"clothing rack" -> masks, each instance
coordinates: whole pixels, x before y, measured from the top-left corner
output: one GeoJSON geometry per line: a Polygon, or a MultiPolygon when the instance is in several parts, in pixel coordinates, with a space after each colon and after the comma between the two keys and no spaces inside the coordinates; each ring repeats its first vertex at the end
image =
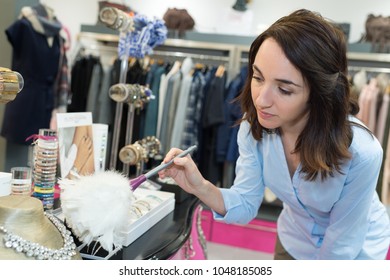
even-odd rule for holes
{"type": "Polygon", "coordinates": [[[354,71],[355,72],[364,70],[364,71],[372,73],[390,73],[390,68],[382,68],[372,67],[352,66],[348,66],[348,70],[350,71],[354,71]]]}
{"type": "Polygon", "coordinates": [[[347,52],[348,66],[355,66],[373,68],[381,68],[383,69],[390,68],[390,54],[376,53],[363,53],[351,52],[347,52]]]}
{"type": "Polygon", "coordinates": [[[182,58],[190,57],[199,60],[216,61],[229,62],[229,58],[228,57],[224,57],[213,55],[207,55],[190,53],[180,52],[160,51],[154,51],[152,55],[153,56],[162,56],[166,57],[166,56],[182,58]]]}
{"type": "MultiPolygon", "coordinates": [[[[117,44],[116,46],[112,43],[105,43],[108,41],[102,41],[91,38],[88,36],[80,36],[79,34],[77,42],[73,51],[71,52],[69,61],[72,66],[73,63],[78,57],[89,54],[99,56],[103,59],[102,63],[105,63],[108,59],[107,63],[112,63],[111,59],[117,57],[117,44]]],[[[102,39],[106,37],[102,37],[102,39]]]]}
{"type": "MultiPolygon", "coordinates": [[[[348,65],[348,69],[353,71],[366,70],[367,72],[382,73],[390,73],[390,54],[378,53],[365,53],[351,52],[347,52],[348,65]]],[[[238,56],[238,60],[241,64],[248,63],[249,47],[243,46],[238,46],[237,48],[238,56]]]]}
{"type": "Polygon", "coordinates": [[[248,64],[249,48],[249,46],[237,46],[237,60],[238,60],[240,65],[247,64],[248,64]]]}
{"type": "MultiPolygon", "coordinates": [[[[198,60],[207,61],[229,62],[230,58],[225,56],[211,55],[203,54],[179,51],[174,51],[158,50],[152,52],[151,56],[173,57],[182,58],[190,57],[198,60]]],[[[97,43],[79,46],[79,51],[87,50],[100,52],[117,53],[117,46],[111,45],[104,45],[97,43]]]]}
{"type": "MultiPolygon", "coordinates": [[[[198,61],[208,62],[214,65],[223,63],[226,68],[228,75],[228,81],[238,73],[239,73],[240,67],[237,60],[238,49],[236,45],[230,44],[214,43],[176,39],[167,39],[163,45],[155,47],[150,57],[168,57],[184,59],[186,57],[190,57],[198,61]]],[[[77,38],[80,45],[85,48],[98,51],[117,52],[117,46],[119,39],[119,35],[97,33],[93,32],[82,32],[78,34],[77,38]]]]}

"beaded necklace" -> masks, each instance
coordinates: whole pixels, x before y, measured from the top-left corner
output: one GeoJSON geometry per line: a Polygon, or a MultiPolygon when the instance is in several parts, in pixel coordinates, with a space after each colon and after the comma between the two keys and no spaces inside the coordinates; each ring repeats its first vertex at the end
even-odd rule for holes
{"type": "Polygon", "coordinates": [[[18,253],[24,253],[28,257],[32,257],[38,260],[70,260],[76,253],[76,246],[70,232],[57,218],[50,214],[43,212],[46,216],[54,225],[59,231],[62,236],[64,243],[63,247],[59,249],[52,249],[48,248],[36,243],[26,240],[19,236],[8,231],[4,226],[0,225],[0,232],[4,233],[3,241],[6,248],[14,249],[18,253]]]}

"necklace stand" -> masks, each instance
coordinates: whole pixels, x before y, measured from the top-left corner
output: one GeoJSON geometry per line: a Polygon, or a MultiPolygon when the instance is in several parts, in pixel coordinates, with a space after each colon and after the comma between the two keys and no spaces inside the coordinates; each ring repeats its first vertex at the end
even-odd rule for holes
{"type": "MultiPolygon", "coordinates": [[[[62,222],[56,226],[45,214],[41,201],[33,197],[27,196],[19,196],[12,195],[0,197],[0,227],[3,227],[7,231],[22,238],[30,243],[37,243],[41,246],[52,249],[61,249],[64,245],[64,239],[59,229],[63,226],[62,222]]],[[[33,259],[36,257],[29,257],[23,252],[19,253],[13,248],[8,248],[3,240],[6,235],[5,231],[0,231],[0,259],[13,260],[24,260],[33,259]]],[[[82,259],[76,249],[76,253],[71,259],[82,259]]]]}

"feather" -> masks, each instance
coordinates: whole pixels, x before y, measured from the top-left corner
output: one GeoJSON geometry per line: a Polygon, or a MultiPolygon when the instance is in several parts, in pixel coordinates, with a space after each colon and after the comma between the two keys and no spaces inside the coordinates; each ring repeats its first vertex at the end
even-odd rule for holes
{"type": "Polygon", "coordinates": [[[60,197],[62,210],[68,225],[72,228],[73,233],[84,243],[89,244],[93,241],[98,241],[105,250],[110,252],[118,247],[123,247],[125,236],[125,230],[129,223],[129,210],[132,203],[135,199],[129,185],[129,180],[123,175],[115,171],[105,171],[86,176],[82,176],[76,180],[64,179],[59,179],[59,185],[61,189],[61,193],[60,197]]]}

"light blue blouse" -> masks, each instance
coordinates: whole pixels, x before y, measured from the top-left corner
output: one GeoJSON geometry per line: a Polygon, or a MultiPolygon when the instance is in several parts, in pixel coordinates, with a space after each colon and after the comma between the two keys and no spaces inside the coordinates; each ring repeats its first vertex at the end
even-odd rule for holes
{"type": "MultiPolygon", "coordinates": [[[[256,141],[252,136],[248,122],[243,122],[240,127],[238,137],[238,143],[240,155],[236,165],[236,176],[232,188],[221,189],[227,212],[223,217],[214,212],[214,218],[229,223],[248,223],[256,216],[264,195],[264,188],[268,187],[283,203],[283,209],[278,219],[277,228],[279,237],[284,247],[295,259],[384,259],[389,248],[390,236],[390,226],[388,213],[378,197],[376,190],[376,186],[382,159],[383,151],[379,142],[366,131],[358,127],[353,127],[354,138],[349,149],[353,158],[342,165],[342,174],[336,173],[334,177],[328,177],[325,181],[321,181],[320,175],[315,181],[306,181],[300,171],[300,165],[291,180],[280,136],[276,134],[270,134],[264,133],[263,141],[256,141]]],[[[356,118],[352,118],[355,122],[359,122],[356,118]]]]}

